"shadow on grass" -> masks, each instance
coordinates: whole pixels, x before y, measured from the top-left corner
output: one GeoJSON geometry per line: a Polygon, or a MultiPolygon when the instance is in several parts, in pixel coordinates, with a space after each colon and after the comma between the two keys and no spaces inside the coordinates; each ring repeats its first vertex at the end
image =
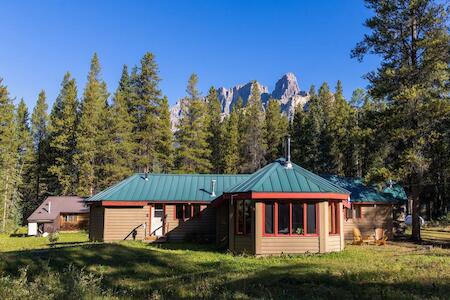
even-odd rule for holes
{"type": "Polygon", "coordinates": [[[384,299],[420,297],[427,298],[432,296],[444,298],[450,294],[450,286],[447,279],[432,283],[420,281],[382,281],[393,274],[385,270],[376,272],[364,272],[360,270],[330,271],[323,266],[305,259],[304,261],[287,258],[267,259],[227,255],[217,252],[207,245],[163,244],[160,249],[184,250],[188,248],[193,251],[162,251],[146,245],[108,244],[89,244],[85,245],[33,251],[19,251],[0,254],[0,271],[16,276],[20,268],[28,266],[31,276],[38,276],[47,265],[53,270],[60,272],[70,264],[102,276],[102,287],[111,290],[119,296],[131,298],[147,298],[156,294],[166,298],[236,298],[273,298],[278,299],[311,298],[384,299]]]}

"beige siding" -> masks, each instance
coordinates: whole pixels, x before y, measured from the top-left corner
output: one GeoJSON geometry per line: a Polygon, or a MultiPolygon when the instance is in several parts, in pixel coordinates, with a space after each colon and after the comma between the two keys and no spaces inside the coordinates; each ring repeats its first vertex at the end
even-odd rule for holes
{"type": "Polygon", "coordinates": [[[175,214],[176,205],[165,205],[166,221],[166,228],[168,235],[168,239],[171,241],[199,240],[206,241],[214,241],[215,239],[216,219],[215,208],[210,205],[201,205],[201,213],[199,218],[192,218],[185,220],[176,219],[175,214]]]}
{"type": "Polygon", "coordinates": [[[344,236],[346,240],[353,240],[353,228],[359,228],[363,236],[369,235],[371,236],[375,234],[375,228],[382,228],[388,231],[388,234],[391,238],[393,225],[392,209],[392,205],[361,205],[361,219],[356,219],[354,215],[352,219],[346,219],[344,214],[344,236]]]}
{"type": "Polygon", "coordinates": [[[327,241],[327,252],[341,251],[341,236],[339,235],[329,235],[327,241]]]}
{"type": "Polygon", "coordinates": [[[89,220],[90,218],[89,227],[89,237],[91,241],[103,241],[104,219],[104,209],[103,207],[91,205],[90,209],[90,213],[89,220]]]}
{"type": "Polygon", "coordinates": [[[258,253],[263,255],[274,254],[286,254],[307,253],[305,252],[315,253],[319,252],[319,236],[307,237],[298,237],[288,236],[284,237],[280,236],[274,237],[264,237],[264,235],[261,239],[261,249],[258,253]]]}
{"type": "Polygon", "coordinates": [[[127,239],[132,239],[132,233],[134,229],[137,232],[136,239],[140,240],[144,239],[145,233],[143,224],[148,223],[149,219],[149,209],[148,205],[143,207],[105,207],[104,241],[115,241],[127,239]]]}

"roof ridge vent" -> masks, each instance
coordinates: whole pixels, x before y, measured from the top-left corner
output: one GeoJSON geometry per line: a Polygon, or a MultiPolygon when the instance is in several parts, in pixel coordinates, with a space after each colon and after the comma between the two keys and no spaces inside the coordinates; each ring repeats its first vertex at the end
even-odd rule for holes
{"type": "Polygon", "coordinates": [[[286,156],[285,169],[292,169],[291,157],[290,152],[290,147],[291,139],[289,134],[287,135],[286,136],[286,156]]]}

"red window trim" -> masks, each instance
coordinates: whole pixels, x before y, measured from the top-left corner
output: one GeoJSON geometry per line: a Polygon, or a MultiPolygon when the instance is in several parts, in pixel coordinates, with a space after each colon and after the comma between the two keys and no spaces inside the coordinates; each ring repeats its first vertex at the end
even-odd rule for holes
{"type": "Polygon", "coordinates": [[[271,201],[266,201],[262,202],[263,209],[262,214],[262,237],[281,237],[285,236],[296,237],[315,237],[319,236],[320,229],[319,228],[319,206],[317,202],[306,201],[302,201],[303,207],[303,224],[304,234],[298,234],[292,233],[292,205],[293,201],[283,201],[289,203],[290,217],[289,234],[278,234],[278,200],[273,200],[271,201]],[[268,202],[272,202],[274,205],[274,212],[273,216],[274,220],[274,233],[271,234],[265,233],[265,204],[268,202]],[[314,204],[316,212],[316,233],[311,234],[311,233],[307,234],[307,216],[306,218],[307,210],[307,204],[314,204]]]}
{"type": "Polygon", "coordinates": [[[332,236],[339,236],[340,234],[340,222],[341,222],[340,218],[340,214],[336,212],[336,209],[339,210],[339,202],[331,201],[328,202],[329,207],[331,204],[331,212],[332,216],[331,221],[332,224],[328,224],[332,226],[331,229],[331,233],[329,230],[329,235],[332,236]]]}
{"type": "Polygon", "coordinates": [[[198,203],[178,203],[173,206],[175,206],[173,218],[175,219],[173,220],[181,220],[185,221],[189,219],[194,219],[201,218],[202,213],[203,209],[202,210],[202,205],[198,203]],[[181,205],[183,209],[183,218],[177,218],[177,206],[180,205],[181,205]],[[185,208],[187,206],[191,207],[190,208],[191,213],[191,217],[187,218],[186,219],[186,215],[185,208]],[[196,206],[197,204],[200,208],[200,210],[198,216],[195,216],[194,213],[194,206],[196,206]]]}
{"type": "MultiPolygon", "coordinates": [[[[247,225],[246,218],[245,219],[246,212],[245,211],[247,206],[245,205],[245,201],[250,199],[239,199],[234,202],[236,203],[234,207],[235,223],[234,222],[235,230],[235,235],[246,236],[250,235],[251,233],[251,226],[250,224],[250,229],[248,233],[247,232],[247,225]],[[242,210],[243,232],[239,231],[238,221],[239,222],[237,215],[238,217],[237,211],[238,207],[238,203],[242,202],[242,210]]],[[[251,221],[251,206],[248,206],[248,209],[250,209],[250,214],[249,216],[251,221]]]]}

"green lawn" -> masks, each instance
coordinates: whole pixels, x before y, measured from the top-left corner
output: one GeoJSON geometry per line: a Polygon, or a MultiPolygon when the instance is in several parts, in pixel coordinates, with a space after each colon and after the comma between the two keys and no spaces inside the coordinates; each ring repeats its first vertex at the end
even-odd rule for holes
{"type": "Polygon", "coordinates": [[[51,298],[77,299],[101,297],[160,299],[187,298],[236,298],[240,299],[257,298],[287,299],[291,298],[378,299],[422,299],[426,298],[449,299],[450,291],[450,249],[428,248],[407,243],[391,245],[385,247],[369,246],[347,246],[345,251],[340,253],[257,258],[248,256],[237,256],[217,251],[211,246],[176,244],[164,244],[160,248],[139,242],[125,242],[114,244],[89,244],[84,234],[62,234],[56,249],[49,246],[45,239],[22,237],[12,238],[0,236],[0,268],[0,298],[36,299],[36,295],[47,295],[51,298]]]}

